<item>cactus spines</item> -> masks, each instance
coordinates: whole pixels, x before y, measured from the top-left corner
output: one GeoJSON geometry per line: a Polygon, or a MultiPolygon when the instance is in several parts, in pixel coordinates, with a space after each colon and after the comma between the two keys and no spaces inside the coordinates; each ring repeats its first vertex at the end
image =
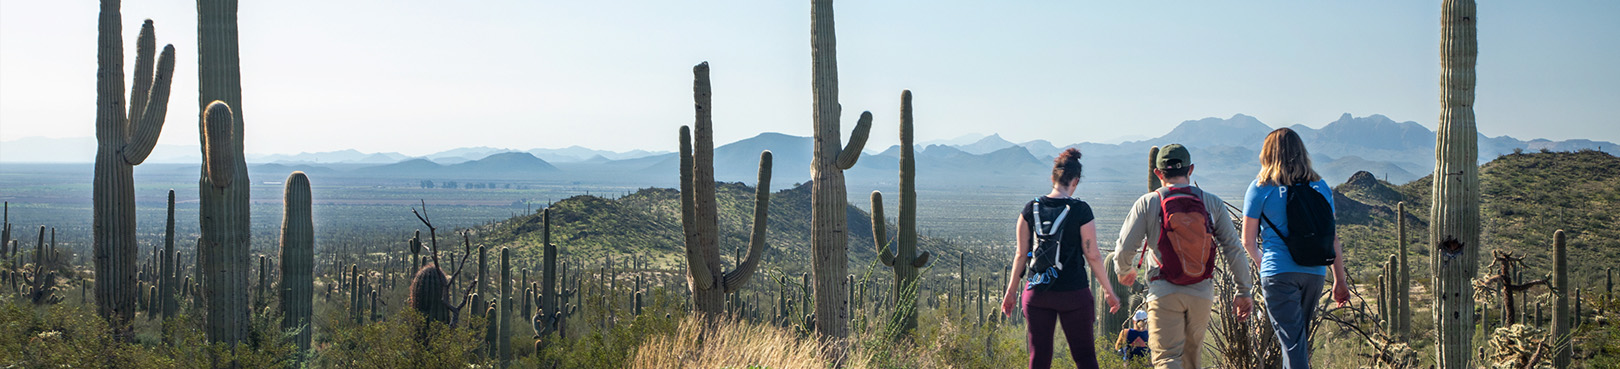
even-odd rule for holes
{"type": "Polygon", "coordinates": [[[1436,292],[1433,312],[1438,336],[1436,343],[1436,364],[1439,369],[1469,368],[1473,353],[1471,340],[1474,332],[1472,279],[1477,273],[1480,244],[1477,133],[1474,120],[1475,66],[1477,58],[1476,5],[1474,0],[1445,0],[1442,5],[1441,77],[1442,109],[1436,141],[1436,162],[1433,178],[1430,236],[1432,281],[1436,292]]]}
{"type": "Polygon", "coordinates": [[[838,91],[835,25],[832,0],[812,0],[811,16],[813,122],[814,142],[811,169],[812,204],[811,217],[811,268],[814,273],[816,331],[827,337],[842,338],[848,335],[847,319],[849,315],[841,300],[848,286],[843,284],[848,262],[847,245],[849,233],[846,216],[847,198],[843,171],[854,166],[862,151],[871,127],[871,113],[863,112],[857,122],[847,146],[841,146],[841,108],[838,91]]]}
{"type": "Polygon", "coordinates": [[[101,4],[98,27],[96,125],[98,145],[93,182],[93,242],[98,314],[109,321],[119,333],[120,339],[127,339],[123,326],[133,318],[136,310],[136,236],[133,167],[142,163],[153,150],[165,120],[174,64],[174,47],[166,44],[159,56],[155,49],[155,38],[151,20],[144,22],[137,40],[136,66],[127,106],[124,97],[124,54],[120,0],[103,0],[101,4]]]}
{"type": "MultiPolygon", "coordinates": [[[[1552,292],[1554,296],[1552,316],[1553,321],[1552,336],[1557,341],[1566,342],[1572,330],[1570,312],[1569,291],[1573,289],[1569,278],[1565,232],[1557,229],[1554,233],[1553,282],[1555,286],[1552,292]]],[[[1555,367],[1564,368],[1569,367],[1572,357],[1572,344],[1566,343],[1556,346],[1553,361],[1555,367]]]]}
{"type": "Polygon", "coordinates": [[[285,182],[284,197],[284,207],[281,237],[280,255],[281,281],[279,285],[281,310],[283,314],[282,330],[301,328],[294,341],[302,352],[309,350],[311,341],[313,288],[314,240],[310,184],[306,175],[299,170],[289,175],[285,182]]]}
{"type": "Polygon", "coordinates": [[[711,92],[708,63],[704,62],[693,67],[694,80],[695,120],[693,127],[681,126],[680,133],[682,219],[686,245],[687,275],[693,303],[693,312],[716,316],[725,313],[725,295],[735,292],[743,286],[755,271],[764,251],[772,166],[772,155],[770,151],[761,152],[756,190],[752,233],[749,240],[747,256],[730,271],[722,271],[719,247],[718,216],[713,161],[714,152],[711,106],[711,92]]]}

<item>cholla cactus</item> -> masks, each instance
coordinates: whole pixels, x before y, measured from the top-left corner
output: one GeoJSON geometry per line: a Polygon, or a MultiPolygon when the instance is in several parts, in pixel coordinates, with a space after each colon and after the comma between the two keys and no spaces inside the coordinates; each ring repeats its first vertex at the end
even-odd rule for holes
{"type": "Polygon", "coordinates": [[[144,162],[154,148],[165,120],[174,64],[174,47],[166,44],[160,56],[156,50],[153,23],[149,20],[144,22],[137,40],[133,85],[126,105],[123,58],[122,23],[119,0],[102,0],[98,28],[96,126],[98,145],[93,183],[93,243],[98,313],[115,327],[119,339],[128,339],[127,323],[135,316],[138,292],[135,288],[138,247],[136,233],[133,167],[144,162]]]}

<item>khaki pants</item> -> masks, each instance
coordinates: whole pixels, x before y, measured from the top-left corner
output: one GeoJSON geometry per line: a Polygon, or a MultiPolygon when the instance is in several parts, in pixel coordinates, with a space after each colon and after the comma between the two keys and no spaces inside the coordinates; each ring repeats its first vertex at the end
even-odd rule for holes
{"type": "Polygon", "coordinates": [[[1199,356],[1210,319],[1213,301],[1184,294],[1172,294],[1159,297],[1147,303],[1148,323],[1150,335],[1149,346],[1152,351],[1152,360],[1155,369],[1199,369],[1199,356]]]}

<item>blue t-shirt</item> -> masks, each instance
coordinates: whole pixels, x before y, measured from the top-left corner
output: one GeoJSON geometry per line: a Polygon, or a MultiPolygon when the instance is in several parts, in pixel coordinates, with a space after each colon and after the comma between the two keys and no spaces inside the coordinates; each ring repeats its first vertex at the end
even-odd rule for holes
{"type": "MultiPolygon", "coordinates": [[[[1300,266],[1294,262],[1282,238],[1265,221],[1260,221],[1260,242],[1259,247],[1262,258],[1260,273],[1264,277],[1290,272],[1305,273],[1326,276],[1328,266],[1300,266]]],[[[1247,189],[1244,202],[1244,217],[1259,219],[1263,215],[1285,233],[1288,231],[1285,186],[1263,185],[1256,179],[1247,189]]],[[[1331,189],[1325,181],[1320,180],[1309,184],[1328,200],[1330,206],[1334,206],[1331,189]]]]}

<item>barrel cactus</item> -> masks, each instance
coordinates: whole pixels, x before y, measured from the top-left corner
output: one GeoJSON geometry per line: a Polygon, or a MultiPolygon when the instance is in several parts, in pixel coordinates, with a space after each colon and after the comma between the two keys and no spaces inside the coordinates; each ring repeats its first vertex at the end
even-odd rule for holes
{"type": "Polygon", "coordinates": [[[681,126],[680,131],[680,170],[682,205],[682,220],[685,238],[688,283],[691,293],[693,312],[709,316],[718,316],[725,313],[725,295],[735,292],[742,287],[755,272],[764,250],[772,161],[771,151],[761,152],[755,199],[753,226],[746,257],[731,271],[722,270],[719,247],[718,206],[714,176],[713,141],[711,93],[708,63],[703,62],[693,68],[694,79],[695,121],[693,127],[681,126]]]}
{"type": "Polygon", "coordinates": [[[289,175],[285,183],[280,255],[281,281],[279,286],[281,310],[283,314],[282,330],[300,329],[294,340],[300,350],[309,351],[311,341],[313,288],[314,240],[310,183],[304,172],[296,171],[289,175]]]}
{"type": "Polygon", "coordinates": [[[137,40],[133,85],[126,105],[124,77],[121,2],[117,0],[102,0],[98,22],[96,138],[98,142],[93,181],[93,246],[98,314],[118,328],[120,340],[129,338],[124,327],[134,316],[138,292],[135,288],[138,247],[136,233],[133,167],[144,162],[154,148],[165,121],[174,65],[174,47],[166,44],[160,55],[156,50],[153,24],[151,20],[144,21],[137,40]]]}
{"type": "Polygon", "coordinates": [[[1442,5],[1441,77],[1442,109],[1436,140],[1436,161],[1433,178],[1430,235],[1432,282],[1435,291],[1433,312],[1437,335],[1436,346],[1436,364],[1439,369],[1471,368],[1472,340],[1474,333],[1474,303],[1472,280],[1477,275],[1480,241],[1477,133],[1474,120],[1475,66],[1477,58],[1476,5],[1474,0],[1445,0],[1442,5]]]}
{"type": "Polygon", "coordinates": [[[849,313],[843,300],[845,293],[844,277],[847,273],[849,231],[846,218],[847,198],[843,171],[852,168],[860,157],[870,130],[872,117],[869,112],[862,112],[847,145],[840,145],[842,108],[839,104],[833,0],[813,0],[811,10],[812,75],[814,144],[811,168],[811,253],[811,268],[816,277],[814,281],[816,330],[824,336],[840,338],[847,336],[849,313]]]}

